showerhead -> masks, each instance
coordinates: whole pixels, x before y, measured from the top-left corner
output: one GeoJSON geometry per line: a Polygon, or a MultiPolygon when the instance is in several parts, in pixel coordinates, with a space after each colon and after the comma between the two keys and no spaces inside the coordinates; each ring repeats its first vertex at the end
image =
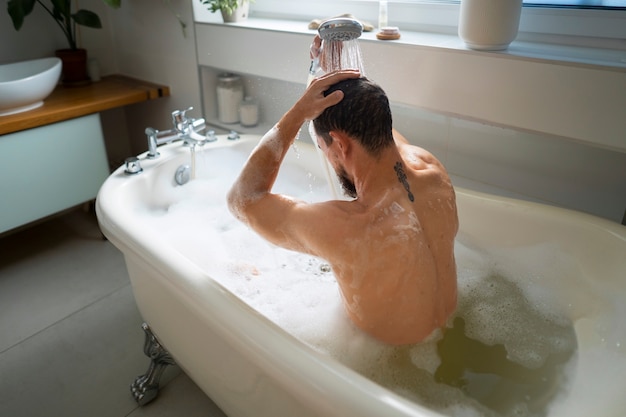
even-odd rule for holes
{"type": "Polygon", "coordinates": [[[354,19],[348,18],[332,18],[321,23],[318,29],[319,36],[325,41],[348,41],[353,40],[361,36],[363,29],[363,27],[361,23],[354,19]]]}

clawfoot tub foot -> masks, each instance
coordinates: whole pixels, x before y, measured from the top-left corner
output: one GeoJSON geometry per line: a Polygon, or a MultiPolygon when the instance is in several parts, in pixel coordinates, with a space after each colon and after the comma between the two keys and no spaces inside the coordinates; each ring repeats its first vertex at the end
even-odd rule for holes
{"type": "Polygon", "coordinates": [[[130,387],[133,396],[139,405],[144,405],[155,399],[158,394],[159,382],[165,368],[169,365],[174,365],[175,363],[169,352],[163,347],[152,332],[147,324],[143,322],[142,327],[145,333],[144,350],[145,355],[151,359],[150,364],[146,373],[137,377],[130,387]]]}

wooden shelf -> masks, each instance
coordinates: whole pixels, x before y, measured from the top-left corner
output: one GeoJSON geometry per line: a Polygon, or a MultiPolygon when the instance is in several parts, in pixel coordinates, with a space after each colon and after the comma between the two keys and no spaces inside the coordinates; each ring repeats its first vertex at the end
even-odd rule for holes
{"type": "Polygon", "coordinates": [[[104,76],[100,81],[79,87],[68,87],[58,86],[49,97],[44,100],[44,105],[34,110],[7,116],[0,116],[0,135],[16,132],[111,109],[141,102],[169,96],[169,87],[135,79],[121,75],[104,76]]]}

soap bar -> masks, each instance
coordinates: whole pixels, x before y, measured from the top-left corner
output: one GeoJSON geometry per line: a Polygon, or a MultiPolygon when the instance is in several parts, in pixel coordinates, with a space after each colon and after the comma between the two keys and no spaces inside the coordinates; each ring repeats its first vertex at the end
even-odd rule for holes
{"type": "Polygon", "coordinates": [[[381,40],[396,40],[400,38],[400,32],[398,27],[394,27],[388,26],[386,27],[382,27],[378,33],[376,35],[377,38],[381,40]]]}

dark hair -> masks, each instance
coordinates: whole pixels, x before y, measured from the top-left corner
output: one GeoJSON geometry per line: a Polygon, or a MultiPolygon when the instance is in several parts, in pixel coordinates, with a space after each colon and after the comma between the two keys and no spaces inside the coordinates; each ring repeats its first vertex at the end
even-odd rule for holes
{"type": "Polygon", "coordinates": [[[364,78],[348,79],[333,85],[325,92],[325,96],[337,90],[343,91],[344,97],[341,102],[324,110],[313,122],[316,133],[329,145],[333,141],[328,132],[335,130],[342,131],[355,139],[372,155],[376,155],[382,149],[394,143],[392,131],[392,117],[388,99],[381,87],[363,77],[364,78]]]}

